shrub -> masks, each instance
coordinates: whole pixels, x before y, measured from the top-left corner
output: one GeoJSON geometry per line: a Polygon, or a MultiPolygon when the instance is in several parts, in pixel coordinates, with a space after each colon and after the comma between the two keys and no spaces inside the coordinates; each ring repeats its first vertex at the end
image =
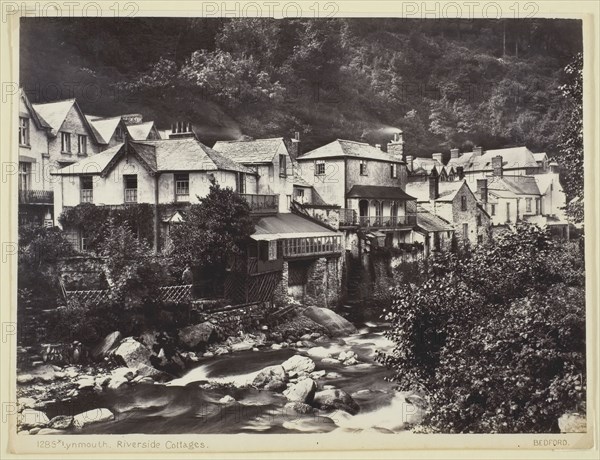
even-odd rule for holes
{"type": "Polygon", "coordinates": [[[447,432],[549,432],[557,430],[556,420],[566,411],[585,411],[585,314],[583,265],[576,245],[555,245],[548,234],[536,227],[523,225],[485,247],[481,247],[461,256],[445,254],[435,258],[421,271],[426,278],[421,284],[399,286],[393,291],[394,300],[386,318],[393,323],[387,336],[397,344],[390,354],[379,354],[378,360],[394,369],[394,379],[402,390],[421,390],[429,395],[430,407],[427,422],[436,430],[447,432]]]}

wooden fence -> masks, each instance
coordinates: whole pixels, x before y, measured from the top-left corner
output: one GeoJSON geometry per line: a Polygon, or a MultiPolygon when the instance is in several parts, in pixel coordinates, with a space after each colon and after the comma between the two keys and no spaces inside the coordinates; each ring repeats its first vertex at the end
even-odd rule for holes
{"type": "MultiPolygon", "coordinates": [[[[68,304],[69,303],[75,301],[96,304],[109,299],[111,291],[109,288],[105,290],[77,290],[71,291],[63,290],[63,293],[68,304]]],[[[191,300],[192,284],[188,284],[186,285],[182,285],[164,286],[159,288],[159,299],[163,301],[184,302],[191,300]]]]}

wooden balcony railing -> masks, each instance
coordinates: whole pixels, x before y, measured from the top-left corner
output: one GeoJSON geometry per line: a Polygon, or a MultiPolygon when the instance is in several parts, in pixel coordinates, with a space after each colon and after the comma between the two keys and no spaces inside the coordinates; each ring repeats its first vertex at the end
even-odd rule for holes
{"type": "Polygon", "coordinates": [[[292,238],[283,240],[283,255],[288,258],[293,257],[300,257],[327,254],[338,253],[342,252],[341,235],[333,235],[335,236],[296,238],[292,238]]]}
{"type": "Polygon", "coordinates": [[[356,210],[344,208],[339,209],[339,226],[348,226],[357,225],[357,215],[356,210]]]}
{"type": "Polygon", "coordinates": [[[253,194],[240,194],[248,203],[252,212],[257,213],[270,213],[278,211],[279,203],[279,195],[253,194]]]}
{"type": "Polygon", "coordinates": [[[53,191],[43,190],[19,190],[19,203],[26,204],[53,204],[53,191]]]}
{"type": "Polygon", "coordinates": [[[371,228],[397,228],[410,227],[416,225],[417,221],[417,217],[416,214],[409,214],[401,216],[359,216],[358,220],[358,224],[360,227],[371,228]]]}

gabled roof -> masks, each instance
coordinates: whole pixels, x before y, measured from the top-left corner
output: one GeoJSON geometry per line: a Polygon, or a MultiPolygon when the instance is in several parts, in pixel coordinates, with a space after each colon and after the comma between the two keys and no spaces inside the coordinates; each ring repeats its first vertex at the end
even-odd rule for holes
{"type": "Polygon", "coordinates": [[[433,214],[422,207],[417,205],[417,226],[428,232],[454,231],[454,228],[451,223],[442,218],[438,216],[433,214]]]}
{"type": "MultiPolygon", "coordinates": [[[[439,196],[436,201],[453,201],[456,195],[461,188],[466,185],[465,180],[461,181],[451,181],[439,182],[439,196]]],[[[429,196],[429,181],[424,181],[422,182],[412,182],[407,184],[406,190],[410,195],[415,196],[418,202],[426,202],[430,201],[429,196]]]]}
{"type": "Polygon", "coordinates": [[[52,136],[56,136],[71,108],[74,107],[81,117],[84,124],[91,134],[96,143],[104,143],[102,138],[98,138],[98,133],[92,126],[89,120],[82,111],[77,102],[76,99],[68,99],[49,103],[31,104],[40,117],[50,126],[52,136]]]}
{"type": "Polygon", "coordinates": [[[137,124],[126,124],[127,129],[131,138],[134,140],[147,140],[150,133],[154,127],[154,121],[150,121],[137,124]]]}
{"type": "Polygon", "coordinates": [[[213,149],[221,153],[231,159],[242,164],[257,164],[272,163],[275,156],[282,145],[286,148],[282,137],[277,138],[244,140],[222,141],[217,141],[213,147],[213,149]]]}
{"type": "Polygon", "coordinates": [[[104,144],[108,144],[120,122],[122,121],[120,116],[115,117],[101,118],[93,118],[87,115],[86,116],[87,119],[99,135],[102,143],[104,144]]]}
{"type": "Polygon", "coordinates": [[[533,175],[537,183],[540,194],[545,194],[549,186],[553,183],[562,188],[557,174],[549,172],[550,173],[538,174],[533,175]]]}
{"type": "MultiPolygon", "coordinates": [[[[227,158],[193,138],[186,138],[177,140],[129,141],[129,153],[137,156],[147,169],[152,172],[160,172],[213,171],[221,170],[256,174],[254,171],[227,158]]],[[[124,144],[119,144],[103,152],[84,159],[58,171],[56,175],[71,174],[106,174],[119,160],[119,154],[125,154],[124,144]]]]}
{"type": "Polygon", "coordinates": [[[366,143],[337,139],[337,140],[304,154],[298,157],[298,161],[309,160],[332,158],[347,158],[349,157],[384,161],[391,162],[399,162],[399,160],[391,155],[381,150],[366,143]]]}
{"type": "Polygon", "coordinates": [[[544,152],[540,152],[542,153],[533,153],[533,156],[536,162],[541,162],[545,160],[548,160],[548,157],[546,153],[544,152]]]}
{"type": "Polygon", "coordinates": [[[533,153],[524,145],[519,147],[515,147],[500,149],[487,150],[480,155],[475,155],[473,151],[462,154],[462,156],[456,159],[451,159],[448,164],[455,167],[462,166],[465,172],[484,171],[493,171],[492,159],[498,155],[502,156],[504,169],[513,169],[534,167],[538,166],[533,153]]]}
{"type": "Polygon", "coordinates": [[[438,170],[437,171],[439,175],[444,169],[444,165],[439,161],[432,158],[420,158],[418,157],[413,159],[413,167],[412,174],[419,174],[421,173],[428,174],[434,169],[438,170]]]}
{"type": "Polygon", "coordinates": [[[384,199],[412,200],[416,199],[407,193],[399,187],[385,186],[359,185],[354,185],[347,194],[347,198],[361,198],[384,199]]]}
{"type": "Polygon", "coordinates": [[[305,187],[312,187],[312,185],[307,182],[298,172],[296,168],[294,169],[293,184],[294,186],[305,187]]]}
{"type": "Polygon", "coordinates": [[[21,87],[20,91],[20,95],[29,113],[35,124],[38,129],[49,130],[52,128],[40,115],[34,108],[26,94],[24,90],[21,87]]]}
{"type": "Polygon", "coordinates": [[[541,195],[535,176],[517,175],[519,176],[488,176],[488,190],[491,192],[495,192],[501,196],[520,195],[541,195]]]}

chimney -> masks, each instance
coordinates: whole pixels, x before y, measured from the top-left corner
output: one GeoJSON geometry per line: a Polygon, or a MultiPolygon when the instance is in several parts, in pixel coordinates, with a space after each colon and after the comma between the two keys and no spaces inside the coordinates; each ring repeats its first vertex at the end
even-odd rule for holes
{"type": "Polygon", "coordinates": [[[191,123],[179,121],[180,122],[173,123],[171,127],[171,131],[169,134],[169,139],[193,138],[195,137],[193,132],[191,123]]]}
{"type": "Polygon", "coordinates": [[[438,161],[438,162],[443,164],[442,161],[442,153],[433,153],[432,155],[432,159],[438,161]]]}
{"type": "Polygon", "coordinates": [[[458,159],[460,156],[459,149],[457,148],[452,148],[451,150],[450,148],[451,159],[458,159]]]}
{"type": "MultiPolygon", "coordinates": [[[[402,131],[397,132],[399,133],[395,133],[393,138],[391,142],[387,144],[387,152],[392,156],[402,160],[404,143],[403,140],[403,135],[402,131]]],[[[408,155],[407,158],[407,163],[408,161],[408,155]]]]}
{"type": "Polygon", "coordinates": [[[121,118],[126,125],[139,124],[143,122],[143,114],[133,113],[131,114],[127,114],[121,115],[121,118]]]}
{"type": "Polygon", "coordinates": [[[481,156],[482,154],[482,147],[480,146],[475,146],[473,149],[473,157],[477,156],[481,156]]]}
{"type": "Polygon", "coordinates": [[[380,150],[381,150],[381,144],[375,144],[375,147],[380,150]]]}
{"type": "Polygon", "coordinates": [[[464,178],[464,167],[462,166],[458,166],[457,165],[456,170],[459,180],[463,180],[464,178]]]}
{"type": "Polygon", "coordinates": [[[430,200],[434,200],[438,198],[439,196],[439,177],[436,169],[434,168],[430,174],[429,177],[429,198],[430,200]]]}
{"type": "Polygon", "coordinates": [[[413,156],[411,155],[407,155],[406,158],[407,167],[408,171],[413,171],[413,156]]]}
{"type": "Polygon", "coordinates": [[[488,202],[488,188],[487,179],[477,179],[477,188],[480,200],[484,204],[488,202]]]}
{"type": "Polygon", "coordinates": [[[289,154],[292,160],[293,161],[294,161],[302,154],[301,149],[300,132],[296,131],[295,133],[295,137],[291,140],[291,142],[289,150],[289,154]]]}
{"type": "Polygon", "coordinates": [[[492,158],[492,162],[493,176],[497,176],[499,177],[503,176],[503,156],[499,155],[492,158]]]}
{"type": "Polygon", "coordinates": [[[559,173],[559,164],[554,160],[553,160],[548,164],[551,173],[555,173],[555,174],[559,173]]]}

